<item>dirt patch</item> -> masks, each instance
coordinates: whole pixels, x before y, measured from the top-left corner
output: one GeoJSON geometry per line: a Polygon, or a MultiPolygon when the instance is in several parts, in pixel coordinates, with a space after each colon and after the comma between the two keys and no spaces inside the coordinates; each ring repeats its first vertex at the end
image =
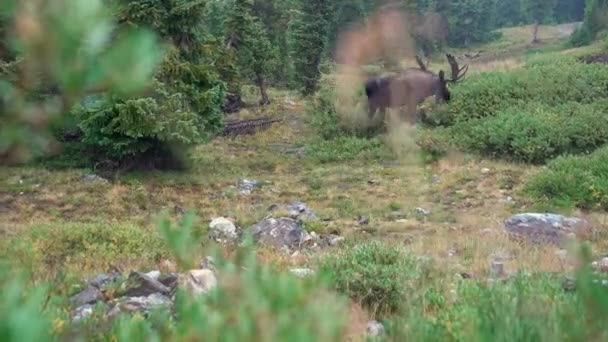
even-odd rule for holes
{"type": "Polygon", "coordinates": [[[608,53],[601,53],[599,54],[589,55],[578,58],[581,62],[589,64],[593,63],[604,64],[608,64],[608,53]]]}

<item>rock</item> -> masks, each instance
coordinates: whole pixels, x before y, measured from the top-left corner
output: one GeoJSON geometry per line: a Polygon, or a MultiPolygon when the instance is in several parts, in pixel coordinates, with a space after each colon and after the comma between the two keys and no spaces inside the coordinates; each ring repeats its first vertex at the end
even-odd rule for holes
{"type": "Polygon", "coordinates": [[[367,327],[367,334],[371,336],[378,336],[384,334],[385,330],[384,326],[380,322],[373,320],[368,322],[367,327]]]}
{"type": "Polygon", "coordinates": [[[109,275],[105,274],[100,274],[98,275],[94,278],[87,281],[88,284],[99,289],[102,289],[106,284],[117,281],[120,277],[121,276],[119,272],[113,272],[113,273],[109,275]]]}
{"type": "Polygon", "coordinates": [[[280,249],[285,248],[297,248],[312,240],[310,236],[301,226],[297,221],[291,218],[266,218],[251,228],[254,240],[258,243],[267,245],[271,245],[280,249]]]}
{"type": "Polygon", "coordinates": [[[543,243],[561,244],[567,240],[571,236],[584,231],[587,227],[587,222],[581,219],[553,214],[525,213],[512,216],[504,222],[505,229],[510,236],[519,239],[526,239],[532,242],[539,243],[543,243]]]}
{"type": "Polygon", "coordinates": [[[342,243],[344,242],[345,238],[341,236],[330,234],[327,238],[328,244],[331,246],[337,246],[342,243]]]}
{"type": "Polygon", "coordinates": [[[161,274],[161,272],[157,270],[156,270],[146,273],[145,275],[155,280],[158,280],[160,278],[161,274]]]}
{"type": "Polygon", "coordinates": [[[380,184],[380,181],[379,181],[375,179],[370,179],[366,182],[370,185],[376,185],[380,184]]]}
{"type": "Polygon", "coordinates": [[[92,315],[94,307],[93,305],[89,304],[85,304],[75,309],[72,317],[72,321],[75,322],[79,322],[85,320],[92,315]]]}
{"type": "Polygon", "coordinates": [[[143,297],[148,296],[155,293],[159,293],[165,295],[169,295],[170,289],[157,280],[152,278],[147,275],[140,272],[132,272],[123,287],[125,290],[125,295],[131,297],[143,297]]]}
{"type": "Polygon", "coordinates": [[[368,225],[369,223],[369,218],[365,216],[360,216],[359,215],[358,220],[359,225],[368,225]]]}
{"type": "Polygon", "coordinates": [[[174,290],[177,286],[178,282],[178,275],[173,273],[158,278],[157,280],[165,286],[169,288],[170,290],[174,290]]]}
{"type": "Polygon", "coordinates": [[[295,201],[290,204],[286,205],[281,205],[273,204],[268,210],[273,211],[280,209],[287,211],[289,217],[294,219],[303,218],[311,220],[317,220],[318,218],[312,209],[311,209],[304,203],[299,201],[295,201]]]}
{"type": "Polygon", "coordinates": [[[488,168],[482,168],[481,171],[481,173],[485,175],[486,174],[488,174],[492,171],[488,168]]]}
{"type": "Polygon", "coordinates": [[[314,275],[314,271],[310,269],[306,268],[296,268],[294,269],[290,269],[290,273],[291,273],[300,278],[303,278],[308,277],[314,275]]]}
{"type": "Polygon", "coordinates": [[[436,184],[440,182],[440,177],[437,175],[433,175],[431,181],[434,184],[436,184]]]}
{"type": "Polygon", "coordinates": [[[87,174],[82,177],[82,180],[87,183],[110,184],[108,183],[110,182],[106,179],[97,175],[93,174],[87,174]]]}
{"type": "Polygon", "coordinates": [[[158,293],[154,293],[147,296],[124,297],[118,300],[116,304],[108,313],[108,317],[115,317],[122,312],[123,313],[140,312],[146,315],[155,309],[160,308],[171,308],[172,302],[170,298],[164,295],[158,293]]]}
{"type": "Polygon", "coordinates": [[[207,293],[217,286],[217,279],[213,271],[208,269],[200,269],[198,270],[191,270],[187,273],[179,276],[179,287],[183,289],[187,292],[194,296],[207,293]]]}
{"type": "Polygon", "coordinates": [[[243,195],[247,195],[251,194],[253,190],[257,188],[261,188],[261,183],[257,181],[253,180],[243,179],[238,181],[238,189],[240,194],[243,195]]]}
{"type": "Polygon", "coordinates": [[[94,304],[101,299],[101,293],[99,289],[93,286],[89,286],[88,288],[70,298],[71,303],[75,306],[82,306],[86,304],[94,304]]]}
{"type": "Polygon", "coordinates": [[[389,214],[389,218],[392,220],[396,220],[405,219],[407,218],[407,215],[405,213],[398,211],[394,211],[389,214]]]}
{"type": "Polygon", "coordinates": [[[239,232],[237,228],[234,223],[227,219],[223,217],[219,217],[212,220],[209,226],[209,237],[217,242],[224,243],[233,243],[239,239],[239,232]]]}
{"type": "Polygon", "coordinates": [[[415,209],[415,212],[420,215],[425,216],[429,216],[431,214],[430,210],[425,209],[423,208],[419,207],[415,209]]]}
{"type": "Polygon", "coordinates": [[[608,257],[605,257],[600,260],[592,263],[592,267],[595,271],[604,273],[608,273],[608,257]]]}

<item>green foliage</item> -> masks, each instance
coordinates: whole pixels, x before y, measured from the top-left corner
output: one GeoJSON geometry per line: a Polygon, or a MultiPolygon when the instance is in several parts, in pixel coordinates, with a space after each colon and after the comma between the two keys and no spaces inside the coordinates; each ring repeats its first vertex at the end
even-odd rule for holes
{"type": "Polygon", "coordinates": [[[196,263],[194,259],[197,255],[196,251],[200,248],[202,240],[202,235],[200,230],[196,229],[194,225],[195,221],[195,217],[194,213],[190,212],[185,216],[183,216],[181,221],[177,227],[173,227],[169,219],[166,215],[162,215],[158,224],[158,228],[161,233],[163,238],[182,267],[186,268],[187,267],[191,268],[195,266],[196,263]]]}
{"type": "Polygon", "coordinates": [[[62,223],[50,225],[42,225],[33,227],[22,237],[11,238],[4,242],[2,256],[22,267],[30,264],[40,267],[33,270],[48,274],[58,271],[86,271],[104,269],[121,260],[128,260],[132,262],[146,262],[150,260],[158,260],[169,255],[159,235],[132,224],[62,223]]]}
{"type": "Polygon", "coordinates": [[[438,113],[443,120],[442,124],[448,124],[477,118],[490,117],[512,106],[528,102],[536,102],[552,106],[569,101],[584,103],[590,103],[605,97],[605,90],[608,86],[608,70],[600,64],[586,64],[578,62],[575,58],[552,55],[546,58],[531,61],[522,68],[507,72],[489,72],[472,76],[464,82],[453,89],[453,98],[449,105],[444,113],[438,113]]]}
{"type": "Polygon", "coordinates": [[[449,30],[448,41],[451,45],[458,46],[469,46],[470,44],[487,42],[500,37],[493,31],[494,27],[495,4],[495,0],[458,0],[450,2],[448,9],[448,14],[449,30]]]}
{"type": "Polygon", "coordinates": [[[571,45],[576,46],[581,46],[590,44],[598,35],[601,31],[606,30],[608,23],[608,3],[604,0],[586,0],[584,20],[582,26],[573,33],[570,40],[571,45]]]}
{"type": "Polygon", "coordinates": [[[110,90],[125,97],[139,90],[147,84],[160,59],[162,50],[158,48],[155,36],[148,31],[137,29],[119,30],[101,1],[90,1],[59,1],[34,3],[30,6],[13,7],[15,1],[4,1],[0,10],[0,17],[5,18],[2,25],[16,24],[3,28],[3,32],[15,32],[9,37],[2,37],[4,54],[15,55],[17,60],[8,64],[0,63],[0,159],[4,162],[21,162],[49,152],[53,142],[48,130],[48,123],[69,111],[72,105],[88,94],[110,90]],[[66,15],[70,15],[70,20],[65,20],[66,15]]]}
{"type": "Polygon", "coordinates": [[[528,182],[525,187],[525,191],[532,196],[539,199],[546,200],[557,205],[567,205],[587,209],[608,209],[608,148],[604,147],[588,155],[566,155],[558,157],[547,165],[547,169],[543,170],[528,182]]]}
{"type": "Polygon", "coordinates": [[[375,242],[370,242],[351,246],[338,253],[329,255],[321,260],[320,271],[330,273],[336,290],[347,295],[353,300],[363,305],[369,309],[382,315],[396,311],[400,308],[407,293],[409,283],[419,276],[422,271],[418,262],[412,257],[404,253],[402,249],[375,242]]]}
{"type": "Polygon", "coordinates": [[[462,149],[478,152],[488,156],[533,163],[542,163],[562,154],[589,153],[608,142],[608,119],[604,114],[608,109],[608,100],[599,100],[590,104],[583,104],[571,102],[554,106],[533,102],[513,106],[499,112],[493,117],[462,122],[452,127],[449,132],[454,143],[462,149]]]}
{"type": "Polygon", "coordinates": [[[222,123],[221,106],[223,102],[225,87],[213,65],[223,54],[216,40],[206,38],[197,31],[201,24],[204,2],[191,0],[187,1],[167,2],[157,0],[123,1],[119,16],[121,21],[132,25],[153,27],[158,34],[171,41],[173,47],[166,56],[155,77],[155,81],[150,95],[138,98],[124,97],[109,93],[96,106],[86,106],[75,114],[82,118],[81,128],[84,134],[84,142],[99,149],[105,156],[119,160],[136,158],[141,155],[159,156],[172,150],[183,150],[189,146],[206,141],[221,129],[222,123]]]}
{"type": "Polygon", "coordinates": [[[321,76],[319,68],[321,58],[326,46],[329,27],[328,19],[330,6],[330,1],[326,0],[311,0],[301,2],[301,9],[294,19],[289,28],[291,48],[291,57],[294,63],[295,79],[301,91],[305,95],[312,95],[317,89],[318,82],[321,76]]]}

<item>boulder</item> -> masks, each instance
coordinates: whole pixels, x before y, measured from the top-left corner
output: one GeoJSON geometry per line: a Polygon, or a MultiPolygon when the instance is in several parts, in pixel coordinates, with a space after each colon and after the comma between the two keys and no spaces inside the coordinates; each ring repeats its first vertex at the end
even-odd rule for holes
{"type": "Polygon", "coordinates": [[[213,219],[209,225],[209,237],[217,242],[224,243],[231,243],[237,241],[239,237],[238,229],[233,222],[223,217],[220,217],[213,219]]]}
{"type": "Polygon", "coordinates": [[[76,306],[82,306],[86,304],[95,304],[99,300],[100,300],[102,296],[101,291],[97,288],[93,286],[90,286],[81,292],[70,298],[71,303],[76,306]]]}
{"type": "Polygon", "coordinates": [[[506,231],[512,238],[523,239],[536,243],[543,243],[562,244],[569,238],[573,237],[586,230],[588,226],[588,222],[582,219],[547,213],[543,214],[537,213],[523,213],[511,217],[504,222],[504,226],[506,231]]]}
{"type": "Polygon", "coordinates": [[[159,293],[153,293],[147,296],[124,297],[117,300],[115,305],[108,313],[108,317],[115,317],[122,313],[142,312],[145,316],[155,309],[160,308],[171,308],[173,304],[170,298],[159,293]]]}
{"type": "Polygon", "coordinates": [[[191,295],[196,296],[207,293],[217,286],[217,279],[213,271],[208,269],[200,269],[196,270],[191,270],[187,273],[183,275],[180,275],[178,282],[179,282],[179,287],[184,290],[191,295]]]}
{"type": "Polygon", "coordinates": [[[123,289],[126,296],[131,297],[143,297],[151,295],[156,293],[160,294],[167,295],[171,292],[170,288],[166,286],[162,283],[141,272],[132,272],[127,280],[123,285],[123,289]]]}
{"type": "Polygon", "coordinates": [[[274,218],[267,218],[258,223],[251,228],[255,242],[261,244],[273,246],[280,249],[288,248],[287,249],[302,247],[307,242],[312,240],[311,236],[302,228],[300,223],[291,218],[274,218]]]}
{"type": "Polygon", "coordinates": [[[250,195],[254,189],[259,188],[261,188],[262,184],[255,180],[243,179],[238,181],[238,189],[240,194],[243,195],[250,195]]]}
{"type": "Polygon", "coordinates": [[[377,321],[373,320],[368,322],[367,327],[367,334],[370,336],[377,336],[382,335],[385,331],[385,329],[382,323],[381,323],[377,321]]]}

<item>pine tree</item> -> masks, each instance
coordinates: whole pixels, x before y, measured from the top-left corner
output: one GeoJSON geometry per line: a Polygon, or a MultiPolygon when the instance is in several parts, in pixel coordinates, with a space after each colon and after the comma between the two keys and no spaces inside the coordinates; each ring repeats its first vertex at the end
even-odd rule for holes
{"type": "Polygon", "coordinates": [[[115,94],[108,94],[94,106],[86,106],[80,109],[78,115],[82,118],[81,127],[84,133],[84,142],[99,148],[110,158],[126,161],[135,161],[140,157],[147,163],[165,162],[164,157],[172,159],[175,152],[185,151],[185,147],[206,141],[222,128],[221,104],[224,98],[225,87],[217,70],[216,63],[223,56],[222,47],[211,37],[207,37],[201,30],[205,0],[120,0],[117,14],[122,25],[152,28],[169,46],[164,60],[156,74],[153,86],[144,98],[124,98],[115,94]]]}
{"type": "Polygon", "coordinates": [[[258,87],[260,91],[260,104],[265,105],[270,103],[266,89],[266,79],[273,67],[277,58],[277,51],[273,49],[269,40],[267,31],[261,21],[254,15],[252,5],[248,0],[235,0],[230,14],[227,19],[226,26],[227,48],[231,49],[237,57],[239,70],[238,69],[239,77],[242,81],[252,79],[258,87]]]}
{"type": "Polygon", "coordinates": [[[330,7],[330,0],[302,0],[301,8],[292,22],[290,29],[291,56],[294,64],[295,78],[296,82],[304,95],[310,95],[316,91],[320,74],[319,67],[323,53],[326,47],[329,27],[330,7]]]}

